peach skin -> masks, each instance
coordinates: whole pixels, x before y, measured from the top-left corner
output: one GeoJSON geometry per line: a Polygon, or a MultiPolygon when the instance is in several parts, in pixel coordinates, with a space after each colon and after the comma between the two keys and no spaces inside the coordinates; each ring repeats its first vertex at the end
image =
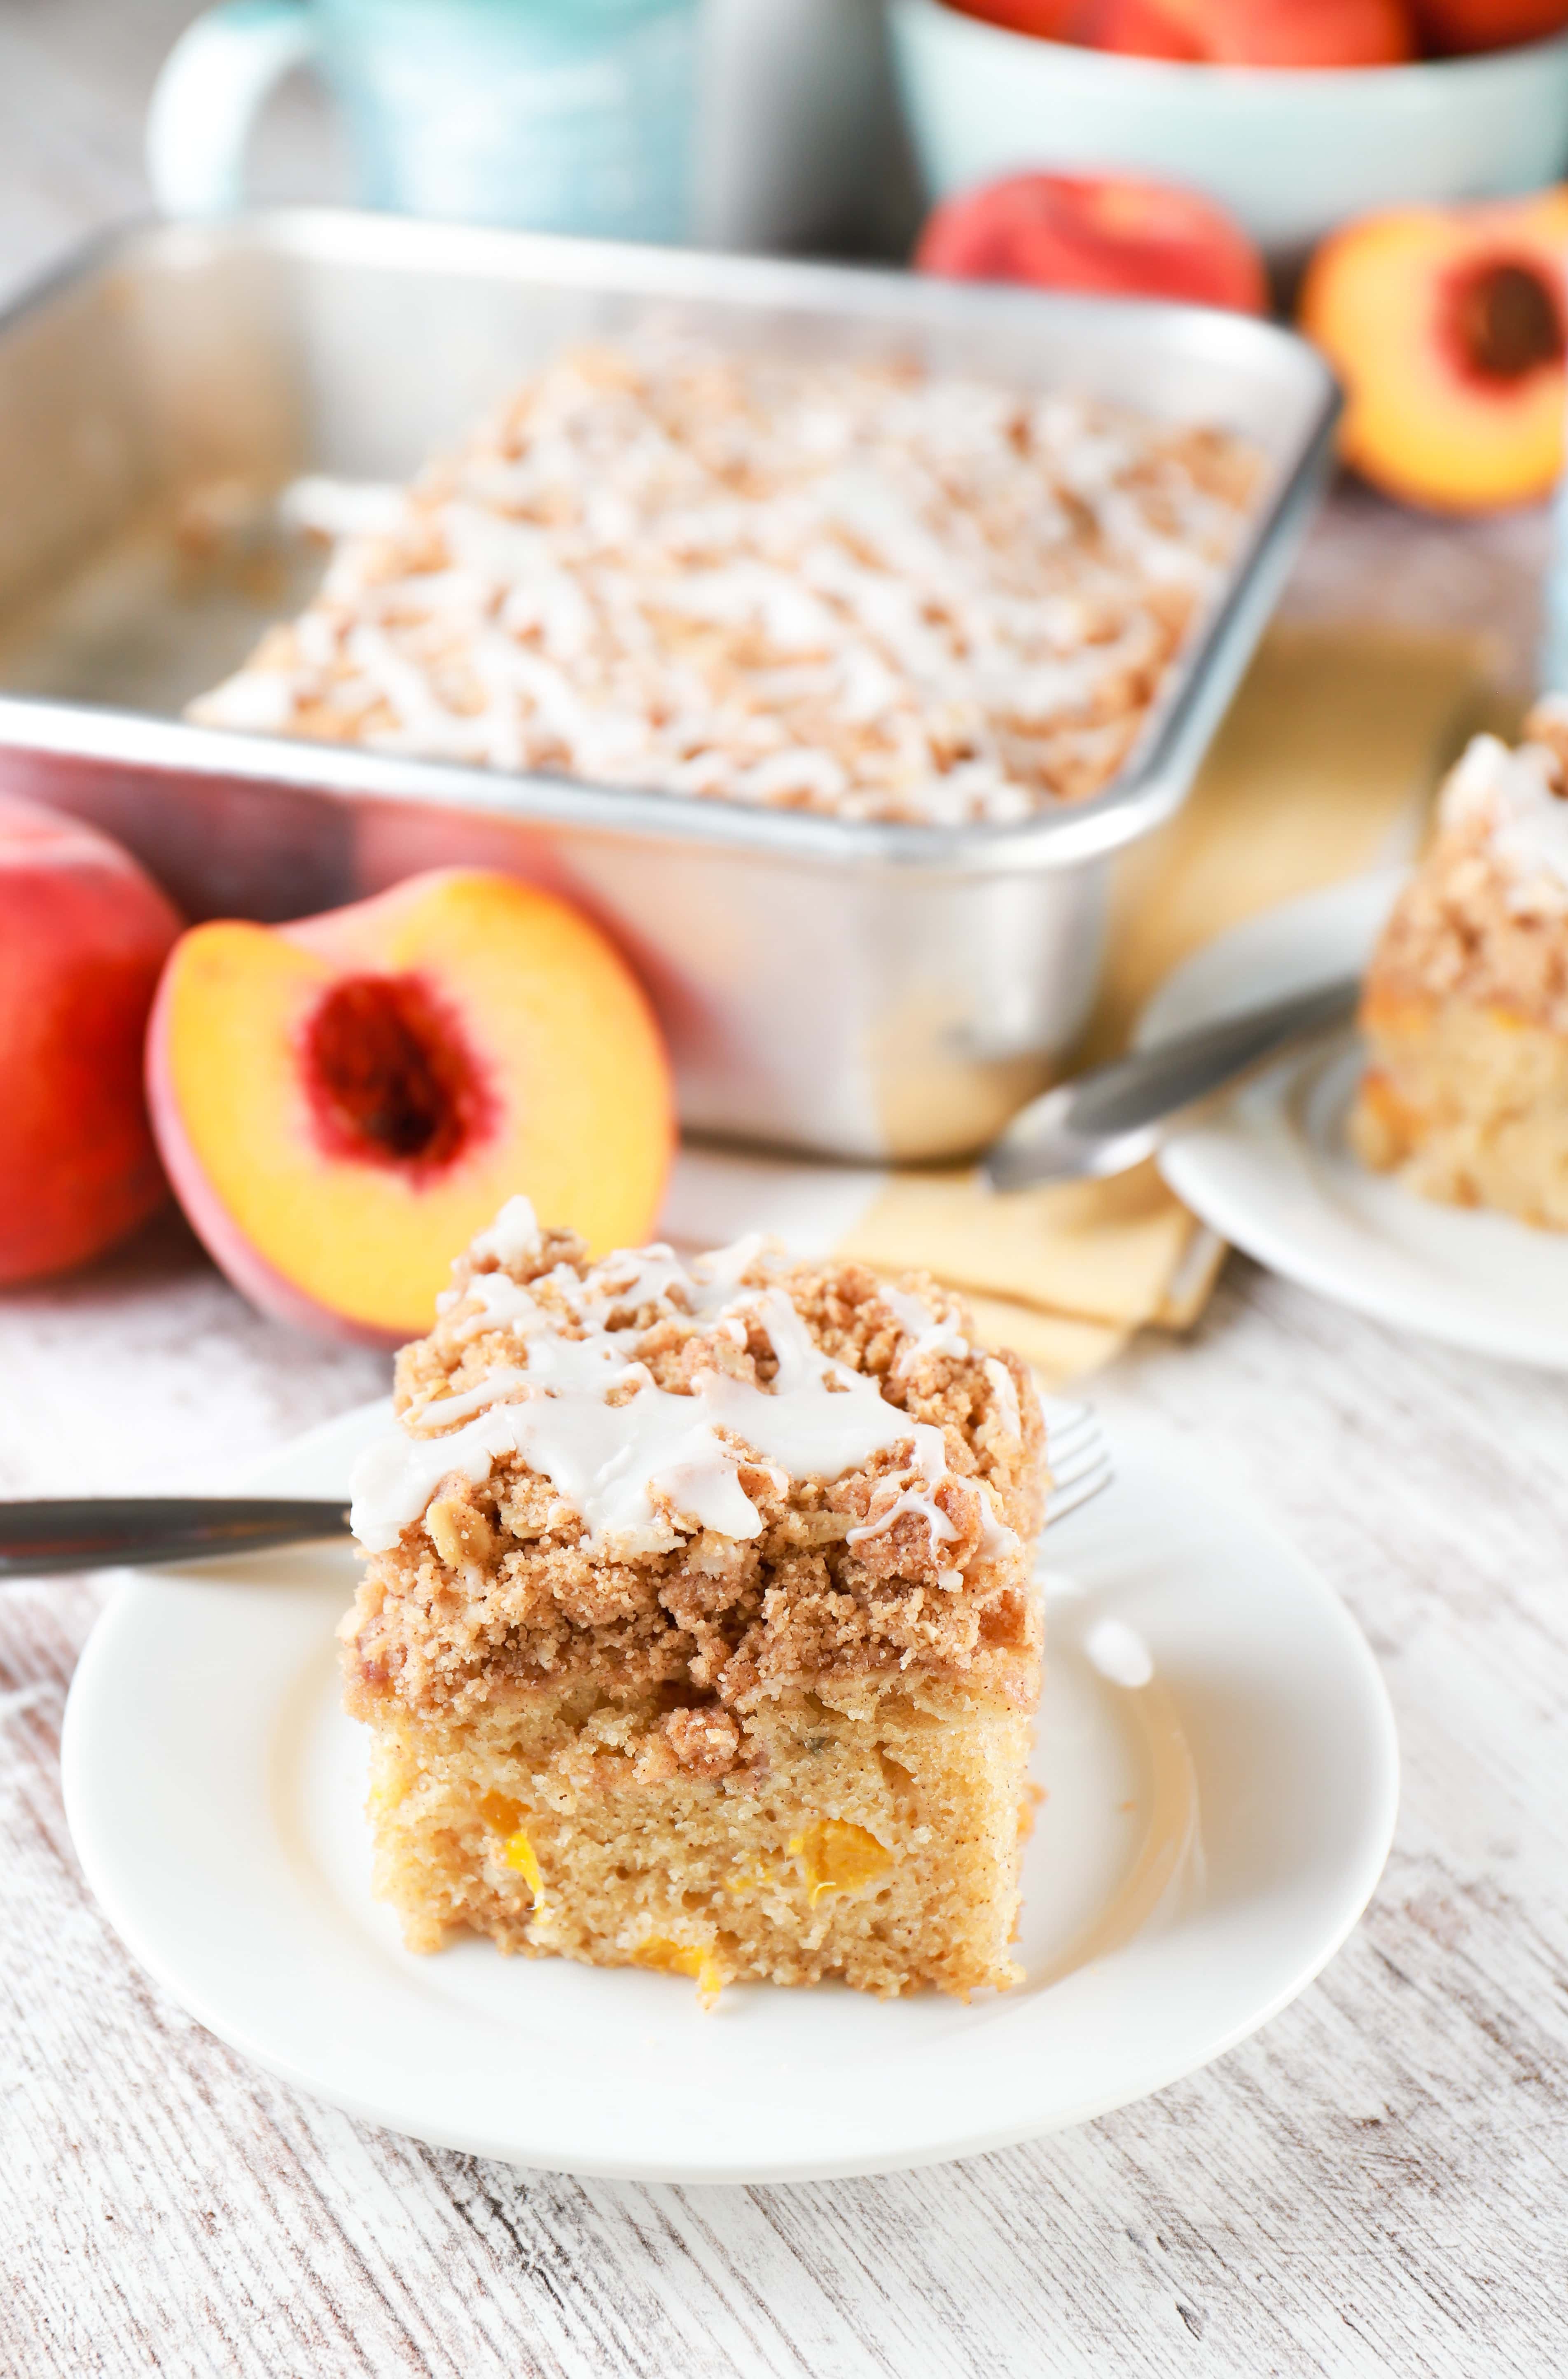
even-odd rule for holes
{"type": "Polygon", "coordinates": [[[1075,40],[1088,0],[948,0],[948,5],[964,13],[1011,30],[1043,39],[1068,42],[1075,40]]]}
{"type": "Polygon", "coordinates": [[[1257,313],[1267,308],[1267,283],[1261,257],[1245,234],[1214,202],[1188,191],[1129,177],[1094,177],[1035,173],[1014,175],[952,197],[935,209],[921,235],[914,260],[920,270],[953,277],[1024,282],[1037,286],[1111,295],[1156,296],[1257,313]]]}
{"type": "Polygon", "coordinates": [[[275,930],[240,922],[202,924],[178,942],[160,984],[149,1037],[148,1084],[158,1144],[186,1214],[222,1269],[263,1311],[316,1333],[392,1346],[428,1327],[452,1255],[518,1190],[601,1250],[647,1238],[662,1195],[675,1137],[670,1080],[661,1039],[643,993],[620,956],[590,923],[561,901],[501,873],[452,868],[421,876],[355,906],[275,930]]]}
{"type": "Polygon", "coordinates": [[[151,1214],[168,1195],[143,1102],[141,1053],[146,1021],[163,960],[181,929],[175,910],[127,851],[93,828],[43,807],[0,794],[0,1284],[14,1284],[66,1270],[98,1255],[151,1214]]]}
{"type": "Polygon", "coordinates": [[[1563,259],[1568,255],[1568,188],[1556,187],[1522,199],[1391,211],[1348,225],[1319,248],[1302,288],[1299,322],[1337,369],[1348,391],[1341,448],[1345,460],[1387,494],[1440,511],[1478,512],[1539,499],[1550,489],[1562,467],[1568,322],[1563,259]]]}
{"type": "Polygon", "coordinates": [[[1568,0],[1415,0],[1417,22],[1427,46],[1442,54],[1472,54],[1520,45],[1551,36],[1568,27],[1568,0]]]}
{"type": "Polygon", "coordinates": [[[1104,50],[1199,63],[1284,68],[1323,68],[1369,66],[1405,62],[1417,54],[1414,30],[1406,0],[1088,0],[1080,23],[1080,39],[1104,50]]]}

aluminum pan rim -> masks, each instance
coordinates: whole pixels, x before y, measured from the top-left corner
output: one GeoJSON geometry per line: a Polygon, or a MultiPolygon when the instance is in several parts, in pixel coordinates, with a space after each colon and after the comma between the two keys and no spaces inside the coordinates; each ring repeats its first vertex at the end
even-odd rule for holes
{"type": "Polygon", "coordinates": [[[0,341],[56,296],[124,261],[146,242],[211,253],[215,244],[437,272],[496,275],[663,298],[822,312],[936,328],[966,318],[1030,320],[1043,307],[1069,322],[1136,308],[1151,319],[1200,330],[1205,342],[1244,351],[1287,350],[1318,385],[1307,437],[1256,518],[1226,588],[1128,767],[1090,801],[1013,824],[916,825],[707,802],[537,773],[519,775],[341,746],[217,730],[104,706],[0,692],[0,746],[180,774],[460,809],[544,827],[565,827],[859,872],[972,876],[1077,866],[1104,857],[1151,830],[1181,806],[1190,773],[1186,747],[1200,735],[1214,680],[1277,549],[1311,502],[1328,468],[1343,396],[1326,364],[1293,332],[1253,318],[1188,306],[1026,290],[836,264],[609,242],[324,208],[276,208],[190,226],[144,217],[94,236],[0,308],[0,341]]]}

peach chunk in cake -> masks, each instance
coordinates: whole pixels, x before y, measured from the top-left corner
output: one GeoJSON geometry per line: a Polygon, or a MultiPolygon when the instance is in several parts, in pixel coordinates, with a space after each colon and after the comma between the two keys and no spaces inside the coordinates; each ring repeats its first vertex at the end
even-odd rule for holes
{"type": "Polygon", "coordinates": [[[707,1995],[730,1979],[810,1985],[829,1976],[888,1996],[930,1983],[953,1993],[1011,1983],[1026,1764],[1041,1674],[1040,1617],[1031,1573],[1045,1485],[1041,1410],[1023,1363],[977,1347],[962,1306],[921,1276],[891,1288],[854,1263],[791,1263],[754,1241],[684,1264],[661,1245],[589,1261],[574,1236],[540,1228],[519,1199],[459,1262],[434,1330],[399,1357],[396,1427],[360,1461],[354,1519],[368,1562],[344,1634],[348,1709],[370,1729],[377,1890],[400,1911],[410,1946],[430,1950],[464,1926],[509,1950],[688,1973],[707,1995]]]}
{"type": "Polygon", "coordinates": [[[1568,704],[1550,699],[1536,707],[1516,750],[1488,735],[1476,737],[1443,789],[1435,841],[1391,914],[1367,975],[1361,1014],[1370,1058],[1351,1120],[1351,1139],[1365,1161],[1437,1202],[1497,1208],[1545,1227],[1568,1229],[1568,704]]]}

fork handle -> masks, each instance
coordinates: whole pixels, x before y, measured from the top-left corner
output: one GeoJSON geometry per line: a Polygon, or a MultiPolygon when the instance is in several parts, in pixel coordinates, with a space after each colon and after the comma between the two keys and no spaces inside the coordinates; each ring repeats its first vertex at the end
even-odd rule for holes
{"type": "Polygon", "coordinates": [[[202,1558],[286,1545],[348,1534],[348,1512],[344,1503],[251,1498],[79,1498],[0,1503],[0,1580],[56,1573],[202,1558]]]}

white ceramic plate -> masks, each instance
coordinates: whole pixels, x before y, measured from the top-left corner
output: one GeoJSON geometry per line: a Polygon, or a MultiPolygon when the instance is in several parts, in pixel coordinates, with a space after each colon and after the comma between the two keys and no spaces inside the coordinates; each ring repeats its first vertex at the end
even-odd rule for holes
{"type": "MultiPolygon", "coordinates": [[[[1438,1205],[1363,1167],[1346,1145],[1344,1127],[1362,1062],[1357,1036],[1348,1030],[1285,1056],[1166,1142],[1159,1161],[1173,1189],[1212,1228],[1267,1266],[1318,1292],[1384,1321],[1490,1355],[1568,1370],[1568,1236],[1536,1229],[1503,1215],[1438,1205]]],[[[1164,984],[1140,1020],[1138,1038],[1143,1044],[1333,975],[1362,970],[1404,875],[1398,871],[1361,878],[1256,917],[1202,949],[1164,984]]]]}
{"type": "MultiPolygon", "coordinates": [[[[1050,1533],[1052,1658],[1036,1771],[1047,1793],[1029,1851],[1020,1949],[1028,1983],[966,2005],[931,1994],[888,2004],[839,1988],[730,1987],[710,2015],[681,1978],[501,1956],[472,1938],[432,1958],[404,1952],[392,1917],[369,1898],[361,1731],[340,1715],[332,1632],[355,1576],[349,1550],[314,1549],[130,1580],[104,1614],[77,1671],[66,1718],[62,1758],[69,1824],[89,1880],[133,1954],[204,2025],[286,2081],[381,2125],[517,2165],[662,2180],[795,2180],[887,2170],[992,2147],[1086,2119],[1176,2080],[1242,2039],[1298,1993],[1331,1956],[1365,1906],[1385,1860],[1396,1804],[1397,1751],[1389,1705],[1369,1649],[1335,1596],[1246,1503],[1195,1484],[1192,1455],[1138,1434],[1117,1442],[1117,1484],[1050,1533]],[[1137,1672],[1140,1643],[1154,1665],[1147,1684],[1113,1683],[1137,1672]]],[[[254,1483],[284,1495],[341,1493],[354,1453],[385,1413],[373,1406],[312,1434],[270,1464],[254,1483]]]]}

